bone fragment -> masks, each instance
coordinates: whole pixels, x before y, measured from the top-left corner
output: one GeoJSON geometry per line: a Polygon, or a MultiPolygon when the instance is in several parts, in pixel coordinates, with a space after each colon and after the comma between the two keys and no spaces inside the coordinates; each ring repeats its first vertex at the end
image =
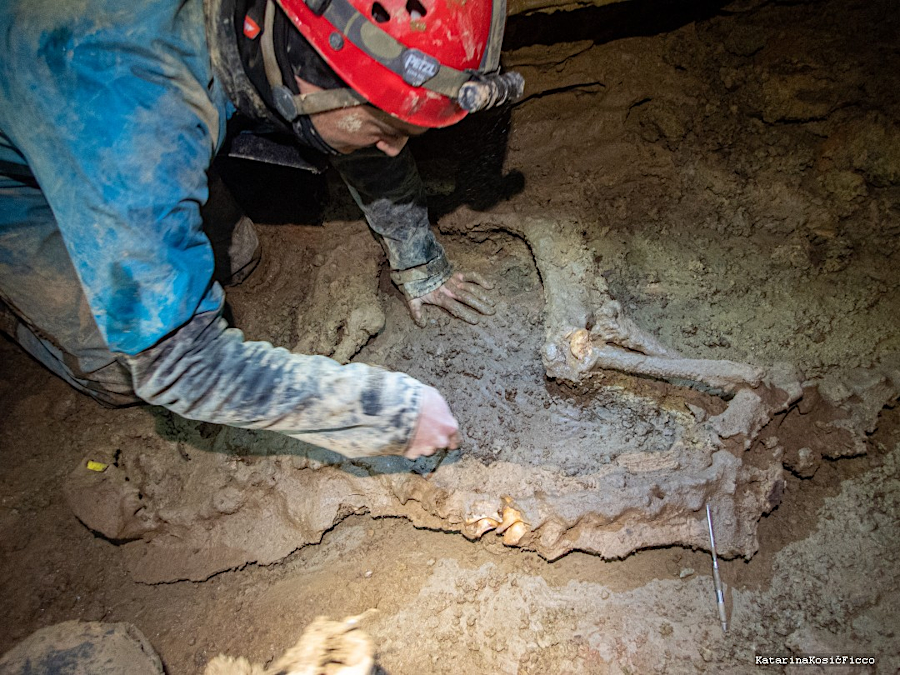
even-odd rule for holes
{"type": "Polygon", "coordinates": [[[529,530],[528,526],[523,521],[517,521],[510,526],[503,534],[503,544],[509,546],[514,546],[518,544],[525,534],[527,534],[529,530]]]}
{"type": "Polygon", "coordinates": [[[503,518],[501,522],[496,529],[497,534],[502,534],[513,525],[518,522],[521,522],[522,516],[520,512],[508,505],[504,507],[502,516],[503,518]]]}
{"type": "Polygon", "coordinates": [[[681,354],[675,350],[662,344],[655,337],[639,328],[630,318],[625,315],[619,302],[610,299],[594,313],[595,323],[591,331],[592,335],[604,342],[610,343],[651,356],[666,357],[672,359],[678,359],[683,358],[681,354]]]}
{"type": "Polygon", "coordinates": [[[474,521],[466,523],[466,527],[464,533],[471,538],[478,539],[490,530],[495,529],[500,525],[500,521],[489,517],[485,517],[474,521]]]}

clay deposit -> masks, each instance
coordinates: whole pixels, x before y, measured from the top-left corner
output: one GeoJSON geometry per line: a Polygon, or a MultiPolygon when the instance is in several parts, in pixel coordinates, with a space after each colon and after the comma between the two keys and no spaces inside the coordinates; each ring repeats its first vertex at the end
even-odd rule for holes
{"type": "Polygon", "coordinates": [[[5,610],[0,652],[43,626],[73,619],[132,623],[148,638],[170,673],[199,673],[220,652],[271,666],[319,614],[337,618],[379,608],[367,624],[379,666],[393,673],[748,673],[755,654],[850,652],[878,655],[877,673],[895,673],[900,597],[897,565],[900,360],[900,144],[899,20],[894,2],[764,3],[744,0],[725,6],[625,3],[511,20],[502,58],[526,77],[525,98],[513,107],[413,141],[436,227],[456,268],[478,272],[494,283],[497,314],[472,327],[433,309],[424,328],[416,328],[390,278],[383,254],[336,176],[304,177],[231,165],[222,171],[259,227],[264,259],[252,277],[227,293],[235,321],[251,339],[407,372],[442,391],[462,426],[461,450],[413,462],[397,458],[353,460],[281,436],[190,422],[158,409],[102,410],[3,344],[0,503],[0,590],[5,610]],[[730,629],[724,636],[715,614],[705,504],[713,509],[730,629]],[[102,474],[85,470],[87,459],[110,465],[102,474]]]}

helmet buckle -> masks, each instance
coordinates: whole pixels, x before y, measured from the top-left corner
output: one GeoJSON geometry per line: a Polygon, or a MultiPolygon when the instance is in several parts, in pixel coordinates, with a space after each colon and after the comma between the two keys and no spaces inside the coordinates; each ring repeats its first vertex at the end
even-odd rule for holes
{"type": "Polygon", "coordinates": [[[272,93],[275,106],[280,115],[289,121],[293,121],[299,115],[295,103],[293,94],[290,89],[282,84],[277,86],[272,87],[272,93]]]}

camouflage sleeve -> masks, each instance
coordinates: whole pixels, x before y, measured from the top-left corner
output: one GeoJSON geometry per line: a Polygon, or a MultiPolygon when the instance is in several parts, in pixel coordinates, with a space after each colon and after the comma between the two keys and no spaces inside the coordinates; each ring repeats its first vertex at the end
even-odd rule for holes
{"type": "Polygon", "coordinates": [[[163,406],[187,418],[246,428],[273,430],[351,457],[404,453],[414,433],[424,385],[407,375],[360,364],[341,365],[326,357],[298,355],[264,342],[244,341],[242,331],[228,327],[217,311],[196,315],[190,322],[153,347],[134,356],[126,356],[137,395],[149,403],[163,406]]]}
{"type": "Polygon", "coordinates": [[[392,278],[408,298],[420,297],[438,288],[451,276],[452,268],[441,245],[436,239],[430,227],[424,188],[411,153],[407,147],[397,157],[391,158],[376,149],[364,149],[351,154],[332,157],[332,163],[342,176],[353,197],[364,213],[369,225],[378,237],[388,257],[392,270],[392,278]]]}

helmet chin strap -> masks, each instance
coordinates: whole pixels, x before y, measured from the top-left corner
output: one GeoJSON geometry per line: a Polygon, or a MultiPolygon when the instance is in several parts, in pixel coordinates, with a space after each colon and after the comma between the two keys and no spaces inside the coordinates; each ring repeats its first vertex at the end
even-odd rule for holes
{"type": "Polygon", "coordinates": [[[299,116],[306,116],[322,112],[352,107],[367,104],[366,100],[353,90],[348,88],[324,90],[305,94],[295,94],[283,84],[272,87],[274,103],[279,113],[287,120],[292,122],[299,116]]]}
{"type": "Polygon", "coordinates": [[[317,150],[326,154],[335,156],[341,153],[328,144],[319,134],[308,115],[300,115],[292,123],[292,129],[300,141],[312,149],[317,150]]]}
{"type": "Polygon", "coordinates": [[[295,134],[308,146],[330,155],[341,154],[329,145],[317,132],[309,116],[316,113],[362,105],[366,103],[365,99],[349,88],[325,90],[306,94],[295,94],[285,85],[278,63],[274,45],[274,22],[277,9],[274,0],[269,0],[266,6],[263,29],[260,43],[266,77],[270,85],[276,109],[285,120],[290,123],[295,134]]]}

